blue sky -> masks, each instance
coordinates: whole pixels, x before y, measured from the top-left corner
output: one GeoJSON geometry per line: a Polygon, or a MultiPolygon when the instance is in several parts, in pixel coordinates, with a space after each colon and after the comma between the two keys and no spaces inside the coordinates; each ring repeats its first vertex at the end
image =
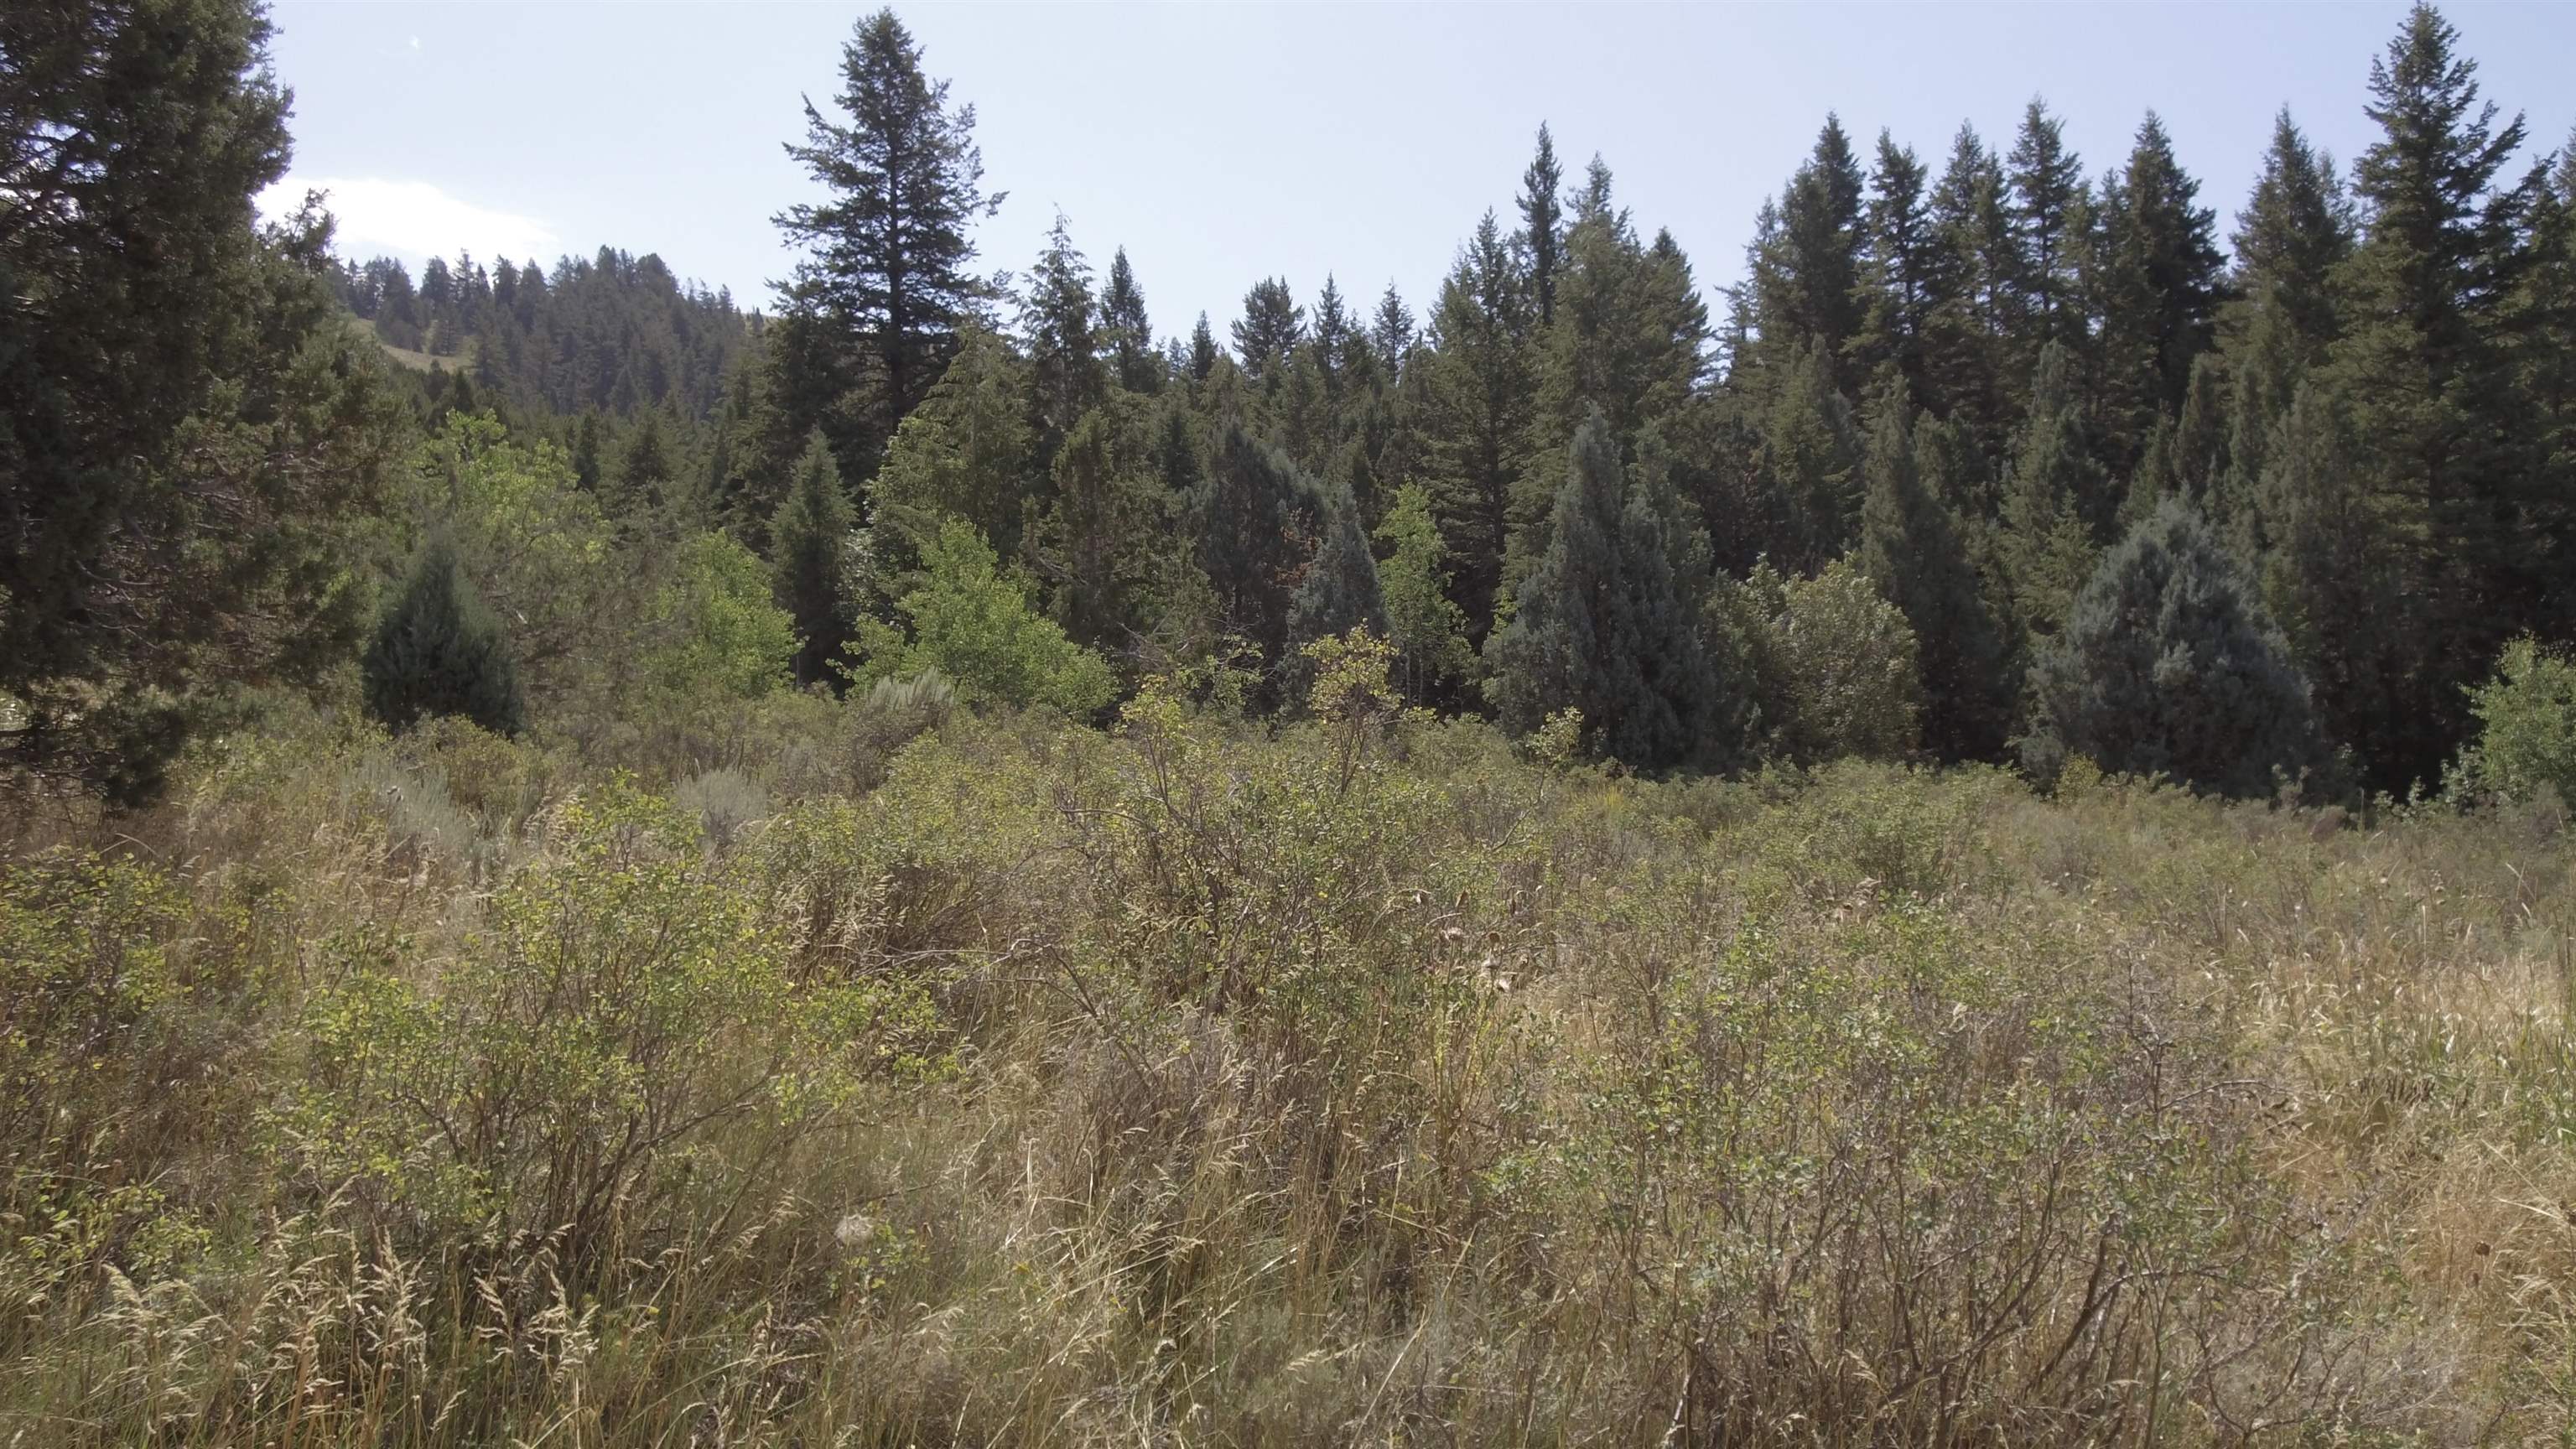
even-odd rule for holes
{"type": "MultiPolygon", "coordinates": [[[[1097,268],[1126,245],[1161,333],[1183,332],[1202,308],[1223,328],[1252,279],[1278,273],[1309,299],[1330,271],[1361,302],[1393,280],[1419,313],[1480,213],[1508,209],[1539,121],[1549,121],[1572,174],[1597,150],[1643,228],[1671,228],[1710,291],[1736,279],[1755,212],[1804,156],[1827,110],[1837,110],[1864,152],[1883,125],[1936,168],[1962,119],[2002,147],[2031,95],[2045,96],[2092,172],[2121,158],[2144,111],[2157,108],[2226,230],[2251,181],[2275,109],[2287,102],[2312,137],[2348,162],[2372,135],[2363,108],[2368,67],[2404,15],[2402,3],[1914,5],[901,5],[932,71],[977,108],[989,186],[1010,198],[981,232],[981,268],[1026,268],[1060,207],[1097,268]]],[[[615,244],[763,305],[788,261],[767,218],[812,191],[780,143],[801,133],[800,91],[826,99],[857,5],[287,3],[275,5],[277,72],[296,91],[294,186],[328,185],[350,254],[555,256],[615,244]]],[[[2562,146],[2576,117],[2576,3],[2448,5],[2490,100],[2527,113],[2535,150],[2562,146]]]]}

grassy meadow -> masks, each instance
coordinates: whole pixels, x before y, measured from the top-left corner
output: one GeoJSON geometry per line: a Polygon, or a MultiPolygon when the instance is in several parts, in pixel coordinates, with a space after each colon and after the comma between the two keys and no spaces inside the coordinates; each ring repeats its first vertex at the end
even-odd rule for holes
{"type": "Polygon", "coordinates": [[[773,701],[677,758],[628,775],[451,724],[393,740],[314,716],[204,749],[167,805],[125,817],[27,800],[2,843],[0,1442],[15,1445],[2543,1444],[2576,1442],[2576,864],[2560,811],[2342,813],[2211,801],[2073,770],[2049,799],[2005,773],[1856,764],[1728,782],[1649,783],[1514,750],[1486,726],[1394,712],[1364,680],[1330,672],[1306,723],[1247,725],[1171,683],[1148,687],[1111,731],[952,710],[934,687],[773,701]]]}

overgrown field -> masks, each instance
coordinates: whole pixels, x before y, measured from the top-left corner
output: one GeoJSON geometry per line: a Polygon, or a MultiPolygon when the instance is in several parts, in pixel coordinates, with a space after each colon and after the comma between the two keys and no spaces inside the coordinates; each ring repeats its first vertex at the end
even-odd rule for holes
{"type": "Polygon", "coordinates": [[[953,717],[890,685],[657,787],[453,726],[391,742],[317,723],[216,748],[157,813],[103,820],[14,806],[1,880],[0,1444],[871,1445],[2553,1443],[2576,1442],[2576,859],[2554,811],[2349,820],[2071,776],[2046,800],[2005,774],[1850,765],[1741,783],[1649,784],[1518,756],[1487,728],[1376,714],[1327,674],[1325,719],[1265,730],[1149,687],[1115,731],[953,717]]]}

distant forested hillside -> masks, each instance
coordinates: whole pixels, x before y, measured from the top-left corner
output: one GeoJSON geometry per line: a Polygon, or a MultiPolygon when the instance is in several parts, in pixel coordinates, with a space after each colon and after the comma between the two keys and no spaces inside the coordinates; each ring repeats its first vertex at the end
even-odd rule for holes
{"type": "Polygon", "coordinates": [[[561,414],[602,411],[624,415],[660,407],[692,419],[704,418],[718,405],[729,366],[746,345],[754,319],[735,307],[729,292],[682,284],[661,260],[604,247],[592,259],[558,258],[552,265],[499,259],[488,269],[468,255],[431,259],[416,282],[401,261],[381,257],[361,263],[334,262],[331,281],[344,304],[390,346],[449,360],[489,396],[561,414]]]}

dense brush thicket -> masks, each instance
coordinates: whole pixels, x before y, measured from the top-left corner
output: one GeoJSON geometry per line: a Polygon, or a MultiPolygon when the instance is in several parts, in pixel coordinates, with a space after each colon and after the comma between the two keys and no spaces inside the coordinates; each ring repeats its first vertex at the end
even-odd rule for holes
{"type": "Polygon", "coordinates": [[[1393,650],[1363,641],[1317,651],[1312,722],[1265,730],[1187,679],[1150,682],[1107,733],[1031,717],[974,719],[919,686],[888,685],[776,727],[752,766],[616,785],[560,750],[446,723],[393,740],[331,721],[236,750],[105,848],[71,827],[21,824],[0,873],[6,1245],[0,1245],[0,1431],[54,1444],[818,1443],[1555,1444],[2006,1442],[2045,1432],[2105,1443],[2234,1443],[2269,1431],[2380,1442],[2550,1442],[2576,1425],[2576,1051],[2569,1036],[2576,869],[2559,810],[2417,813],[2359,832],[2333,817],[2065,775],[2049,801],[2002,773],[1846,763],[1814,775],[1665,785],[1519,759],[1491,727],[1403,712],[1384,672],[1393,650]]]}

